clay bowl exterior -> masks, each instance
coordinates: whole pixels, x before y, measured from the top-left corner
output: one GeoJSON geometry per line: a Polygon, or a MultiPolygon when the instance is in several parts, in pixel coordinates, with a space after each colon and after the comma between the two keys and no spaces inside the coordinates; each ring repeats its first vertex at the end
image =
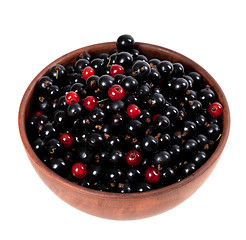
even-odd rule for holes
{"type": "Polygon", "coordinates": [[[228,104],[225,96],[222,90],[218,84],[209,73],[196,63],[188,58],[174,51],[161,47],[144,43],[136,43],[137,48],[150,59],[153,58],[158,58],[162,60],[168,60],[172,62],[179,62],[183,64],[187,72],[192,71],[196,71],[203,75],[205,80],[217,94],[220,101],[224,107],[224,112],[222,117],[223,131],[220,141],[215,151],[207,162],[192,174],[181,181],[165,187],[141,193],[119,193],[103,192],[79,186],[61,177],[48,168],[37,156],[31,147],[26,134],[26,120],[30,119],[35,84],[43,76],[47,74],[50,67],[56,64],[60,64],[65,65],[71,63],[75,63],[77,56],[84,51],[88,51],[92,56],[96,56],[104,52],[109,52],[116,47],[115,42],[108,42],[85,47],[71,52],[57,59],[46,67],[36,76],[27,89],[20,104],[19,115],[19,128],[20,134],[24,147],[32,165],[39,176],[48,187],[59,197],[64,201],[74,207],[86,213],[96,216],[104,218],[122,220],[129,220],[145,218],[162,213],[176,206],[184,201],[192,195],[205,181],[212,172],[218,161],[225,146],[229,134],[230,122],[230,116],[228,104]]]}

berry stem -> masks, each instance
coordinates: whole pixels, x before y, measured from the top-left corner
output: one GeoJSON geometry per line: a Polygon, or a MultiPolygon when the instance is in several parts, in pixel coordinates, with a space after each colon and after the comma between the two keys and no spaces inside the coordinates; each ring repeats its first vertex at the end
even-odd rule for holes
{"type": "Polygon", "coordinates": [[[109,57],[109,60],[107,64],[107,68],[109,66],[111,61],[111,57],[109,57]]]}
{"type": "Polygon", "coordinates": [[[219,134],[218,139],[217,137],[216,142],[221,138],[222,134],[219,134]]]}
{"type": "Polygon", "coordinates": [[[109,100],[109,98],[105,98],[107,99],[103,99],[97,102],[99,103],[109,100]]]}

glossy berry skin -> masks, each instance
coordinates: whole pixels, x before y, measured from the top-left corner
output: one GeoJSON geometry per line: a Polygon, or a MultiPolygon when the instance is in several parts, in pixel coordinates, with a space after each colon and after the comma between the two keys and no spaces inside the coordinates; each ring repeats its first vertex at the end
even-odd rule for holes
{"type": "Polygon", "coordinates": [[[184,93],[188,88],[189,86],[189,84],[187,80],[183,78],[176,78],[178,79],[174,79],[172,82],[171,86],[173,91],[178,94],[184,93]]]}
{"type": "Polygon", "coordinates": [[[193,163],[189,163],[187,164],[183,167],[181,171],[182,177],[186,177],[191,174],[196,170],[196,165],[193,163]]]}
{"type": "Polygon", "coordinates": [[[82,96],[86,95],[87,91],[86,93],[86,86],[82,83],[74,83],[71,87],[71,91],[75,92],[76,93],[81,97],[84,97],[82,96]]]}
{"type": "Polygon", "coordinates": [[[88,150],[90,149],[84,147],[82,148],[77,149],[76,154],[76,156],[75,154],[77,160],[87,165],[88,164],[93,160],[93,156],[94,156],[92,152],[88,150]]]}
{"type": "Polygon", "coordinates": [[[91,164],[89,168],[88,167],[88,172],[87,177],[90,182],[92,182],[99,181],[102,177],[102,173],[103,175],[104,171],[102,164],[98,163],[99,164],[95,163],[97,164],[91,164]]]}
{"type": "Polygon", "coordinates": [[[171,120],[169,121],[177,120],[177,119],[179,116],[179,111],[176,107],[172,106],[169,106],[165,108],[163,112],[163,114],[169,118],[171,120]]]}
{"type": "Polygon", "coordinates": [[[184,74],[184,68],[182,64],[180,63],[173,63],[173,69],[174,67],[172,74],[173,77],[182,77],[184,74]]]}
{"type": "Polygon", "coordinates": [[[189,101],[187,105],[187,112],[192,116],[200,115],[201,114],[203,109],[202,106],[201,102],[197,100],[191,100],[193,101],[189,101]]]}
{"type": "Polygon", "coordinates": [[[90,111],[94,108],[98,106],[98,102],[97,99],[93,96],[87,96],[84,100],[84,107],[89,111],[90,111]]]}
{"type": "Polygon", "coordinates": [[[141,114],[141,110],[139,108],[136,104],[130,104],[127,108],[127,113],[130,118],[136,118],[141,114]]]}
{"type": "Polygon", "coordinates": [[[150,74],[151,70],[151,69],[150,65],[147,62],[139,60],[135,62],[132,67],[132,76],[141,77],[146,77],[150,74]]]}
{"type": "Polygon", "coordinates": [[[163,134],[162,133],[158,140],[159,141],[159,145],[160,149],[164,149],[166,150],[171,144],[171,140],[172,142],[171,136],[167,133],[163,134]]]}
{"type": "Polygon", "coordinates": [[[121,141],[119,137],[117,136],[113,136],[115,135],[111,136],[110,137],[107,141],[107,143],[106,147],[110,150],[116,149],[120,147],[121,143],[121,141]]]}
{"type": "Polygon", "coordinates": [[[49,123],[47,123],[43,126],[41,132],[40,130],[40,135],[42,139],[46,140],[52,138],[56,136],[57,132],[53,124],[48,122],[49,123]]]}
{"type": "Polygon", "coordinates": [[[45,149],[44,149],[47,156],[51,157],[55,157],[59,155],[61,151],[62,147],[61,142],[56,139],[50,139],[45,145],[45,149]]]}
{"type": "Polygon", "coordinates": [[[35,152],[38,156],[43,155],[44,145],[45,147],[45,142],[40,138],[36,138],[32,143],[32,148],[33,148],[35,152]]]}
{"type": "Polygon", "coordinates": [[[130,92],[128,93],[135,92],[137,90],[138,86],[138,82],[135,78],[131,76],[128,76],[123,79],[121,84],[122,86],[125,90],[125,91],[130,92]]]}
{"type": "Polygon", "coordinates": [[[120,74],[124,74],[124,68],[120,65],[116,64],[112,64],[114,65],[111,65],[110,72],[110,76],[114,77],[115,75],[120,74]]]}
{"type": "Polygon", "coordinates": [[[195,162],[196,166],[200,166],[206,162],[207,158],[207,154],[203,151],[199,151],[193,158],[192,160],[194,164],[195,162]]]}
{"type": "Polygon", "coordinates": [[[74,103],[78,103],[79,101],[79,96],[76,92],[72,91],[71,91],[67,93],[65,97],[65,100],[68,105],[70,105],[74,103]]]}
{"type": "Polygon", "coordinates": [[[170,121],[168,117],[161,115],[160,116],[154,117],[153,116],[155,126],[157,129],[161,131],[167,129],[170,125],[170,121]]]}
{"type": "Polygon", "coordinates": [[[109,88],[108,93],[109,98],[114,101],[117,100],[121,100],[125,95],[125,91],[123,87],[119,85],[115,84],[116,85],[113,85],[109,88]]]}
{"type": "Polygon", "coordinates": [[[153,152],[157,150],[158,146],[158,140],[152,136],[150,135],[149,135],[144,138],[143,139],[141,142],[142,149],[147,152],[153,152]]]}
{"type": "Polygon", "coordinates": [[[63,110],[59,110],[55,112],[54,115],[53,120],[54,118],[54,123],[60,128],[65,127],[65,126],[67,123],[67,116],[65,111],[63,110]]]}
{"type": "Polygon", "coordinates": [[[91,57],[92,58],[90,54],[88,52],[84,51],[85,52],[80,53],[78,57],[78,59],[85,59],[89,61],[91,61],[91,57]]]}
{"type": "Polygon", "coordinates": [[[103,121],[105,118],[105,114],[103,110],[100,108],[96,107],[92,109],[89,114],[89,120],[94,123],[98,123],[103,122],[103,121]]]}
{"type": "Polygon", "coordinates": [[[96,148],[100,148],[102,146],[103,142],[104,141],[102,136],[99,134],[97,133],[93,133],[89,135],[87,139],[87,142],[89,146],[96,149],[96,148]]]}
{"type": "Polygon", "coordinates": [[[201,128],[205,127],[205,126],[207,122],[207,120],[205,116],[203,115],[200,115],[196,116],[195,120],[195,124],[199,127],[201,128]]]}
{"type": "Polygon", "coordinates": [[[206,86],[206,88],[200,90],[198,96],[199,94],[199,99],[202,104],[204,107],[208,107],[209,105],[209,104],[213,103],[215,99],[215,95],[214,91],[209,87],[211,86],[206,86]]]}
{"type": "Polygon", "coordinates": [[[99,76],[95,75],[93,75],[89,77],[86,82],[87,88],[91,89],[89,90],[94,90],[98,88],[98,84],[99,76]]]}
{"type": "Polygon", "coordinates": [[[59,87],[56,85],[52,85],[48,87],[46,91],[46,96],[50,98],[51,99],[56,99],[59,95],[59,87]]]}
{"type": "Polygon", "coordinates": [[[101,72],[102,70],[104,65],[104,61],[103,60],[99,58],[96,58],[92,60],[90,66],[94,69],[97,74],[101,72]]]}
{"type": "Polygon", "coordinates": [[[190,72],[188,75],[194,80],[193,85],[193,89],[199,90],[203,87],[204,81],[203,83],[203,78],[201,74],[196,72],[190,72]]]}
{"type": "Polygon", "coordinates": [[[111,126],[115,128],[123,126],[124,121],[124,117],[120,114],[116,114],[112,117],[111,126]]]}
{"type": "Polygon", "coordinates": [[[208,139],[205,135],[201,134],[200,134],[196,136],[195,139],[197,142],[198,146],[200,149],[204,149],[208,143],[208,139]]]}
{"type": "Polygon", "coordinates": [[[165,151],[161,151],[159,152],[154,156],[153,161],[153,165],[157,167],[159,166],[163,168],[164,167],[166,167],[169,163],[170,165],[171,160],[171,156],[169,152],[165,151]]]}
{"type": "Polygon", "coordinates": [[[173,64],[171,62],[167,61],[163,61],[157,66],[159,67],[157,67],[160,73],[163,78],[168,79],[171,75],[174,69],[173,64]]]}
{"type": "Polygon", "coordinates": [[[56,158],[51,158],[53,159],[49,160],[48,165],[51,170],[53,170],[53,171],[61,176],[66,177],[64,176],[68,175],[68,166],[64,160],[63,158],[58,157],[56,158]]]}
{"type": "Polygon", "coordinates": [[[206,127],[206,135],[209,139],[214,140],[216,140],[219,136],[220,132],[220,128],[218,124],[212,123],[214,124],[208,124],[206,127]]]}
{"type": "Polygon", "coordinates": [[[166,186],[171,184],[175,182],[177,180],[176,178],[176,174],[174,170],[170,167],[167,168],[162,170],[161,182],[162,186],[166,186]]]}
{"type": "Polygon", "coordinates": [[[120,85],[125,89],[123,85],[122,84],[123,79],[126,78],[126,75],[122,74],[118,74],[114,77],[115,83],[115,84],[119,84],[120,85]]]}
{"type": "Polygon", "coordinates": [[[197,131],[197,127],[195,123],[191,121],[185,121],[183,125],[182,134],[182,135],[186,137],[191,136],[193,136],[196,132],[197,131]]]}
{"type": "Polygon", "coordinates": [[[121,183],[123,184],[119,184],[117,191],[117,192],[122,193],[129,193],[133,192],[133,188],[130,183],[121,183]]]}
{"type": "Polygon", "coordinates": [[[190,156],[195,154],[197,153],[198,145],[197,141],[193,139],[189,139],[183,143],[183,151],[186,155],[190,156]]]}
{"type": "Polygon", "coordinates": [[[125,107],[125,103],[121,100],[116,100],[112,102],[111,106],[111,110],[116,113],[124,111],[125,107]]]}
{"type": "Polygon", "coordinates": [[[140,116],[139,114],[139,119],[142,123],[147,125],[148,124],[151,122],[152,115],[150,111],[145,109],[143,111],[142,109],[140,116]]]}
{"type": "Polygon", "coordinates": [[[102,75],[98,80],[98,86],[102,91],[106,91],[107,90],[114,84],[115,80],[114,78],[108,75],[102,75]]]}
{"type": "Polygon", "coordinates": [[[71,169],[72,175],[77,178],[80,179],[84,178],[86,176],[87,172],[86,166],[82,163],[80,162],[76,162],[78,163],[74,163],[71,169]]]}
{"type": "Polygon", "coordinates": [[[159,93],[155,93],[151,94],[151,95],[147,101],[150,108],[153,109],[157,109],[161,107],[165,104],[165,99],[163,95],[159,93]]]}
{"type": "Polygon", "coordinates": [[[126,129],[125,129],[127,134],[129,134],[131,136],[136,136],[140,134],[141,134],[143,127],[143,125],[139,120],[133,119],[134,120],[130,120],[126,125],[126,129]]]}
{"type": "Polygon", "coordinates": [[[135,188],[136,192],[143,192],[148,191],[152,189],[152,186],[148,183],[142,182],[144,183],[140,183],[136,185],[136,190],[135,188]]]}
{"type": "Polygon", "coordinates": [[[86,67],[85,67],[82,73],[82,76],[84,80],[87,80],[90,76],[95,75],[95,71],[92,67],[88,66],[86,67]]]}
{"type": "Polygon", "coordinates": [[[62,144],[64,148],[68,148],[72,146],[73,145],[73,141],[74,141],[73,137],[71,133],[65,133],[61,134],[61,135],[59,139],[62,144]]]}
{"type": "Polygon", "coordinates": [[[125,159],[126,159],[127,164],[131,166],[137,166],[142,160],[142,156],[140,152],[136,150],[130,150],[126,155],[125,159]]]}
{"type": "Polygon", "coordinates": [[[127,52],[121,52],[117,54],[116,60],[116,64],[118,64],[124,67],[125,68],[130,67],[133,61],[133,58],[131,54],[127,52]]]}
{"type": "Polygon", "coordinates": [[[138,97],[141,101],[141,99],[145,99],[151,92],[149,84],[145,83],[143,83],[143,84],[139,86],[139,88],[137,92],[138,97]]]}
{"type": "Polygon", "coordinates": [[[115,165],[119,165],[123,163],[124,161],[124,155],[120,150],[114,149],[109,155],[109,159],[108,159],[111,164],[115,165]]]}
{"type": "Polygon", "coordinates": [[[208,113],[213,117],[220,117],[218,116],[222,115],[223,111],[223,106],[218,102],[214,102],[209,106],[208,111],[208,113]]]}
{"type": "Polygon", "coordinates": [[[154,84],[160,84],[161,75],[160,74],[158,70],[154,68],[151,68],[151,71],[148,77],[150,82],[152,82],[154,84]]]}
{"type": "Polygon", "coordinates": [[[79,59],[75,64],[75,68],[77,72],[82,73],[85,67],[89,66],[90,62],[86,59],[79,59]]]}
{"type": "Polygon", "coordinates": [[[82,111],[82,109],[79,103],[74,103],[70,105],[69,105],[67,109],[67,115],[72,118],[79,117],[82,111]]]}
{"type": "Polygon", "coordinates": [[[129,50],[133,49],[135,41],[134,40],[132,36],[127,34],[126,34],[119,36],[116,42],[117,49],[120,51],[131,51],[129,50]]]}
{"type": "Polygon", "coordinates": [[[49,75],[51,79],[52,78],[54,80],[58,80],[62,79],[65,75],[66,74],[66,70],[64,66],[58,64],[53,66],[52,66],[49,71],[49,75]]]}
{"type": "Polygon", "coordinates": [[[114,184],[115,186],[118,182],[119,183],[124,180],[125,176],[124,172],[121,169],[117,168],[111,168],[113,169],[109,169],[106,173],[106,177],[107,181],[109,184],[114,184]]]}
{"type": "Polygon", "coordinates": [[[126,176],[127,174],[127,179],[131,182],[137,182],[142,176],[142,171],[139,169],[134,167],[132,168],[131,168],[127,171],[126,176]]]}
{"type": "Polygon", "coordinates": [[[145,172],[145,179],[150,183],[156,183],[160,180],[161,176],[161,173],[160,172],[156,167],[152,166],[148,168],[145,172]]]}
{"type": "Polygon", "coordinates": [[[53,80],[49,77],[47,76],[45,76],[40,79],[39,80],[37,85],[40,91],[45,92],[46,89],[53,84],[53,80]]]}

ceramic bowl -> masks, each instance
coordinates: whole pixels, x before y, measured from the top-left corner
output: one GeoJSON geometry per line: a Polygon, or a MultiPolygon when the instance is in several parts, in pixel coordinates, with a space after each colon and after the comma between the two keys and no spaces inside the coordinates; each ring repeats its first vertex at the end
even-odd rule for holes
{"type": "Polygon", "coordinates": [[[86,213],[103,218],[123,220],[141,219],[162,213],[176,206],[184,201],[192,195],[205,181],[211,173],[216,165],[223,151],[229,134],[230,122],[230,117],[228,104],[225,96],[222,90],[216,81],[209,73],[196,63],[190,59],[174,51],[162,47],[144,43],[136,43],[136,47],[145,55],[149,58],[158,58],[162,60],[168,60],[172,62],[181,62],[185,68],[186,72],[195,71],[199,72],[205,80],[217,94],[219,100],[224,107],[222,119],[223,130],[221,138],[216,149],[207,162],[198,169],[191,175],[180,181],[166,187],[140,193],[121,193],[103,192],[79,186],[61,177],[48,168],[38,157],[33,150],[29,142],[26,131],[26,121],[30,118],[32,109],[32,102],[34,94],[34,88],[38,80],[43,76],[47,74],[50,67],[56,64],[66,65],[75,62],[80,52],[87,51],[94,56],[104,52],[109,52],[116,47],[115,42],[108,42],[89,46],[75,50],[57,59],[42,70],[33,80],[28,87],[21,102],[19,112],[19,129],[21,138],[28,157],[32,165],[39,176],[48,187],[61,199],[72,206],[86,213]]]}

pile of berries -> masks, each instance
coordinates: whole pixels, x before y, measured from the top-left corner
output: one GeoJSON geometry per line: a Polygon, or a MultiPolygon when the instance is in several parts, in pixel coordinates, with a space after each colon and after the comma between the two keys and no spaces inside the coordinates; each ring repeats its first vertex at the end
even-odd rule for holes
{"type": "Polygon", "coordinates": [[[213,90],[203,79],[202,75],[196,72],[185,72],[184,66],[180,63],[172,63],[164,59],[149,59],[136,48],[134,40],[131,35],[122,35],[117,40],[116,44],[117,48],[111,52],[103,53],[98,56],[93,56],[88,52],[81,52],[75,64],[66,66],[56,65],[50,68],[48,75],[43,77],[37,82],[32,116],[27,123],[27,131],[30,142],[34,150],[39,157],[48,167],[61,176],[82,186],[102,191],[108,191],[124,193],[141,192],[166,186],[181,180],[192,173],[208,160],[214,151],[221,136],[222,129],[221,118],[223,107],[218,101],[216,94],[213,90]]]}

